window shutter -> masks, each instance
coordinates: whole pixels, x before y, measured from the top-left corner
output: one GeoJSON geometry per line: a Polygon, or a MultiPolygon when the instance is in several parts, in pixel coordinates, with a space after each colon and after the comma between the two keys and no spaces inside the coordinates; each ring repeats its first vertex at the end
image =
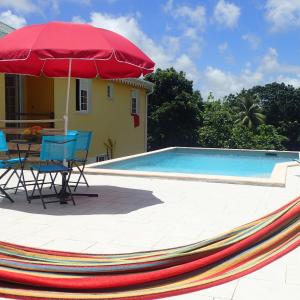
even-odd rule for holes
{"type": "Polygon", "coordinates": [[[78,79],[76,79],[76,111],[80,111],[80,90],[79,92],[80,86],[80,80],[78,79]]]}

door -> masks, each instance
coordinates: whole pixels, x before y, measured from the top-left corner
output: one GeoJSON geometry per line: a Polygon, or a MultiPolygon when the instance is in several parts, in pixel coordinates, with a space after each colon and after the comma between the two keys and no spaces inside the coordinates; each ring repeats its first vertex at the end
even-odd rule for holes
{"type": "MultiPolygon", "coordinates": [[[[20,114],[22,110],[21,103],[21,76],[17,75],[7,74],[5,76],[5,116],[6,120],[19,120],[20,118],[20,114]]],[[[20,124],[16,123],[8,123],[7,122],[6,127],[19,127],[20,124]]]]}

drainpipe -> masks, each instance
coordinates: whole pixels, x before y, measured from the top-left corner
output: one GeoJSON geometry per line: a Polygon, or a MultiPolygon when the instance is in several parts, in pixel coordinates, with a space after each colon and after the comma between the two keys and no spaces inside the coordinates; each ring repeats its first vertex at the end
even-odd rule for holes
{"type": "Polygon", "coordinates": [[[145,116],[145,143],[144,141],[145,148],[145,152],[147,152],[147,148],[148,134],[148,97],[154,92],[154,88],[152,84],[151,89],[147,94],[146,92],[146,99],[145,116]]]}

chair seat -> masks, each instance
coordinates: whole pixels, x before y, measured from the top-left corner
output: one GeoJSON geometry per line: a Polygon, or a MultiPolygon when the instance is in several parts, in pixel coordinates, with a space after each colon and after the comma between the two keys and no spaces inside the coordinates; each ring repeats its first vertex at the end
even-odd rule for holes
{"type": "Polygon", "coordinates": [[[25,158],[14,158],[6,160],[7,163],[12,164],[17,164],[25,161],[25,158]]]}
{"type": "Polygon", "coordinates": [[[86,160],[82,158],[74,158],[73,162],[74,161],[75,162],[82,163],[86,162],[86,160]]]}
{"type": "Polygon", "coordinates": [[[11,158],[13,159],[0,160],[0,168],[6,168],[16,164],[18,164],[22,162],[24,162],[25,159],[23,158],[19,159],[21,158],[11,158]]]}
{"type": "Polygon", "coordinates": [[[35,166],[31,166],[32,169],[40,172],[41,173],[50,173],[65,172],[69,172],[70,170],[71,169],[63,165],[59,164],[57,165],[45,165],[35,166]]]}
{"type": "Polygon", "coordinates": [[[10,165],[4,161],[0,161],[0,168],[3,169],[3,168],[6,169],[9,167],[10,167],[10,165]]]}

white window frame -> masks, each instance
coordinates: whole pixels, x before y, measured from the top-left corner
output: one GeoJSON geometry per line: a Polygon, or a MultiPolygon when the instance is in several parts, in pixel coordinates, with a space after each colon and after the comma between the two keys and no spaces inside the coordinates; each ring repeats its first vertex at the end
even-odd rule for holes
{"type": "Polygon", "coordinates": [[[133,114],[139,115],[139,91],[137,90],[132,90],[131,93],[130,109],[130,113],[133,114]]]}
{"type": "Polygon", "coordinates": [[[112,83],[108,83],[110,84],[107,84],[106,89],[106,95],[107,99],[112,100],[113,100],[114,91],[114,87],[112,83]]]}
{"type": "Polygon", "coordinates": [[[78,93],[79,100],[78,98],[79,104],[79,109],[78,111],[76,107],[76,112],[83,113],[89,113],[90,109],[91,89],[91,80],[87,79],[79,79],[79,95],[78,93]],[[83,103],[83,97],[82,92],[86,92],[86,103],[83,103]]]}

